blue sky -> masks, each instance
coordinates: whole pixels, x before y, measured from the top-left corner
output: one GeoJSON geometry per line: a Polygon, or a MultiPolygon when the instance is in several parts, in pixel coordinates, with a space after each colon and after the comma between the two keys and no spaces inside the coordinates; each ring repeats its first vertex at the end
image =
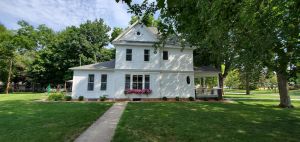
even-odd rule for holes
{"type": "MultiPolygon", "coordinates": [[[[131,14],[126,12],[128,8],[126,4],[116,3],[115,0],[0,0],[0,23],[4,24],[7,28],[12,29],[18,29],[17,21],[24,20],[35,26],[42,24],[45,24],[56,31],[59,31],[63,29],[67,26],[73,25],[77,26],[87,20],[93,20],[97,18],[101,18],[111,27],[120,27],[124,28],[127,27],[130,20],[131,14]]],[[[136,3],[142,0],[135,0],[136,3]]]]}

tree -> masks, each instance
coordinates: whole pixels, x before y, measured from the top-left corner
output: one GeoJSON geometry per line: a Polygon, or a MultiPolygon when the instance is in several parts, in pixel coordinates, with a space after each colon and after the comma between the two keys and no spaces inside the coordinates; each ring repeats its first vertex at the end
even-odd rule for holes
{"type": "MultiPolygon", "coordinates": [[[[159,22],[159,19],[155,20],[154,16],[151,14],[150,15],[144,16],[142,18],[141,22],[143,23],[148,27],[157,27],[159,22]]],[[[140,19],[140,17],[138,16],[132,16],[130,21],[129,24],[131,25],[140,19]]]]}
{"type": "Polygon", "coordinates": [[[94,63],[96,62],[110,60],[114,54],[109,52],[113,50],[102,48],[109,43],[109,37],[108,33],[111,29],[106,25],[105,25],[103,19],[92,21],[88,21],[82,24],[78,27],[72,26],[67,28],[56,35],[53,42],[52,42],[45,48],[39,51],[38,58],[34,62],[31,69],[32,73],[40,83],[44,86],[48,85],[49,83],[56,84],[64,83],[63,82],[72,78],[72,71],[68,68],[76,66],[82,65],[94,63]]]}
{"type": "Polygon", "coordinates": [[[297,67],[296,63],[300,60],[299,35],[299,6],[300,2],[295,0],[287,1],[258,1],[258,2],[248,0],[243,8],[242,17],[246,19],[252,19],[250,20],[246,20],[242,23],[254,32],[251,35],[251,37],[255,37],[252,42],[256,45],[253,49],[265,54],[257,54],[254,56],[258,57],[261,62],[271,70],[276,72],[278,82],[278,86],[280,97],[280,107],[293,107],[290,98],[288,94],[288,88],[287,83],[290,78],[294,78],[296,77],[295,73],[299,67],[297,67]]]}
{"type": "Polygon", "coordinates": [[[32,57],[27,54],[32,51],[37,45],[36,38],[36,33],[33,27],[34,26],[29,25],[26,21],[20,21],[17,23],[21,26],[20,27],[16,32],[11,32],[2,27],[3,33],[3,39],[1,42],[1,52],[5,52],[1,55],[4,56],[1,61],[4,62],[4,68],[8,68],[1,71],[7,78],[2,80],[6,81],[6,93],[8,94],[10,87],[11,82],[12,80],[17,81],[24,80],[26,73],[26,67],[28,67],[28,64],[27,64],[29,60],[25,60],[25,59],[29,59],[32,57]]]}
{"type": "Polygon", "coordinates": [[[123,29],[121,28],[116,27],[114,28],[113,29],[113,30],[111,34],[110,42],[111,42],[120,35],[123,31],[123,29]]]}
{"type": "Polygon", "coordinates": [[[235,70],[230,71],[224,82],[225,85],[231,89],[234,88],[238,88],[241,83],[240,80],[239,76],[239,72],[236,68],[235,70]]]}

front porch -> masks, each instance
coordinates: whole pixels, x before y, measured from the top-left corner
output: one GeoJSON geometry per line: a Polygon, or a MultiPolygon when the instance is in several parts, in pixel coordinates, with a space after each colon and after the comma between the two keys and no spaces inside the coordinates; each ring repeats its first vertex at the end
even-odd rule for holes
{"type": "Polygon", "coordinates": [[[219,71],[216,69],[212,67],[206,66],[202,67],[198,67],[200,68],[195,67],[194,69],[195,85],[195,98],[198,99],[210,99],[212,98],[217,99],[221,99],[222,97],[222,89],[220,88],[219,79],[219,71]]]}

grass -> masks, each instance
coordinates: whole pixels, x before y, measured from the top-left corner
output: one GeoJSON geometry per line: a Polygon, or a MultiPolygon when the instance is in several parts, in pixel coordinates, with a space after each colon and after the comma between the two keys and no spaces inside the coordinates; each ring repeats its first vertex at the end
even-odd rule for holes
{"type": "Polygon", "coordinates": [[[48,97],[43,94],[33,94],[27,93],[25,94],[18,94],[6,95],[0,94],[0,141],[8,141],[12,142],[21,141],[41,141],[45,142],[60,141],[72,141],[91,124],[100,116],[112,105],[111,103],[83,102],[41,102],[33,101],[48,97]]]}
{"type": "MultiPolygon", "coordinates": [[[[225,94],[224,97],[227,98],[248,98],[255,99],[253,98],[266,99],[270,98],[273,99],[279,99],[279,96],[278,89],[276,93],[272,90],[252,90],[250,95],[243,94],[245,93],[245,90],[225,90],[225,94]]],[[[289,93],[290,97],[293,99],[300,99],[300,90],[290,90],[289,93]]]]}
{"type": "Polygon", "coordinates": [[[114,142],[125,141],[137,142],[158,141],[181,141],[185,142],[210,141],[222,142],[257,141],[299,141],[300,137],[299,133],[300,131],[300,100],[293,104],[297,107],[294,109],[284,109],[273,107],[279,103],[271,100],[267,101],[248,100],[250,101],[237,101],[233,103],[193,102],[173,102],[133,103],[129,103],[119,123],[113,140],[114,142]]]}

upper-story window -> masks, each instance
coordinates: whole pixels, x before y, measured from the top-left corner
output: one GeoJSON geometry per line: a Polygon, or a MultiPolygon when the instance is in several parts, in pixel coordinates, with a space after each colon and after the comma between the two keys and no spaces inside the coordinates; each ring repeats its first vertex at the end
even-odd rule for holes
{"type": "Polygon", "coordinates": [[[89,74],[88,77],[88,91],[93,91],[94,89],[94,74],[89,74]]]}
{"type": "Polygon", "coordinates": [[[163,51],[163,60],[168,60],[168,51],[163,51]]]}
{"type": "Polygon", "coordinates": [[[126,49],[126,61],[132,61],[132,49],[126,49]]]}
{"type": "Polygon", "coordinates": [[[107,88],[107,74],[102,74],[101,77],[101,86],[100,90],[106,90],[107,88]]]}
{"type": "Polygon", "coordinates": [[[149,61],[150,57],[150,50],[149,49],[145,49],[144,52],[144,61],[149,61]]]}

